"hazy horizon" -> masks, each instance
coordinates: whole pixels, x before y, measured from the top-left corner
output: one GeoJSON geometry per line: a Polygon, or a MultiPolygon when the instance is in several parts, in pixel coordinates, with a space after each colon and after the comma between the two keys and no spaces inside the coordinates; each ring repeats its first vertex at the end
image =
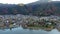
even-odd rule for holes
{"type": "MultiPolygon", "coordinates": [[[[3,4],[19,4],[19,3],[28,4],[29,3],[35,2],[40,0],[0,0],[0,3],[3,3],[3,4]]],[[[52,1],[60,1],[60,0],[52,0],[52,1]]],[[[43,1],[46,1],[46,0],[43,0],[43,1]]],[[[47,0],[48,1],[48,0],[47,0]]]]}

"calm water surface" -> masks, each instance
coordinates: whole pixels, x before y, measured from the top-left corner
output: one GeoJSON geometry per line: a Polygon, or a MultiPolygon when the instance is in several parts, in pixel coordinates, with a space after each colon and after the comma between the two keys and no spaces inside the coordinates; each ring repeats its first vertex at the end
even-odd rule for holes
{"type": "Polygon", "coordinates": [[[39,29],[41,30],[34,30],[24,29],[21,27],[17,27],[19,28],[13,28],[11,31],[10,29],[0,30],[0,34],[60,34],[60,32],[56,29],[51,30],[53,31],[46,31],[39,29]]]}

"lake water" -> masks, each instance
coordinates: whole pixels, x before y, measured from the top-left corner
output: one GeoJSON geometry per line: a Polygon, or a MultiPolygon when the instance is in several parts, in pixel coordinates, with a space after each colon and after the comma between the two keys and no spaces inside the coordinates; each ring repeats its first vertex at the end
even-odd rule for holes
{"type": "Polygon", "coordinates": [[[60,32],[56,29],[51,30],[53,31],[45,31],[41,29],[40,30],[36,30],[24,29],[21,27],[16,27],[18,28],[13,28],[11,31],[10,29],[0,30],[0,34],[60,34],[60,32]]]}

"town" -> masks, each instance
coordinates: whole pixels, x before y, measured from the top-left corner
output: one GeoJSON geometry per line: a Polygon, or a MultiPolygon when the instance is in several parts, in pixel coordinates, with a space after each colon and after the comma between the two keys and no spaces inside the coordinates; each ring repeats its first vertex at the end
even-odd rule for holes
{"type": "Polygon", "coordinates": [[[0,15],[0,29],[4,29],[2,30],[6,29],[10,29],[22,26],[22,28],[25,28],[32,29],[30,28],[35,29],[42,29],[50,31],[51,30],[55,28],[59,30],[60,30],[60,16],[54,16],[50,15],[52,16],[49,16],[45,17],[47,16],[43,17],[31,16],[32,15],[28,16],[30,15],[24,15],[19,14],[15,15],[0,15]]]}

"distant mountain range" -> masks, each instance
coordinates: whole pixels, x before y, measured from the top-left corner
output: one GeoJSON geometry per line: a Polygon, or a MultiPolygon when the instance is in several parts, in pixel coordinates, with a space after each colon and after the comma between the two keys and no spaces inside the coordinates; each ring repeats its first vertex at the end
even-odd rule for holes
{"type": "Polygon", "coordinates": [[[18,5],[14,4],[1,4],[0,2],[0,13],[1,15],[8,14],[18,14],[29,15],[42,16],[47,16],[54,15],[58,15],[59,17],[60,13],[60,1],[45,2],[38,1],[33,3],[32,3],[21,6],[21,4],[16,4],[18,5]]]}

